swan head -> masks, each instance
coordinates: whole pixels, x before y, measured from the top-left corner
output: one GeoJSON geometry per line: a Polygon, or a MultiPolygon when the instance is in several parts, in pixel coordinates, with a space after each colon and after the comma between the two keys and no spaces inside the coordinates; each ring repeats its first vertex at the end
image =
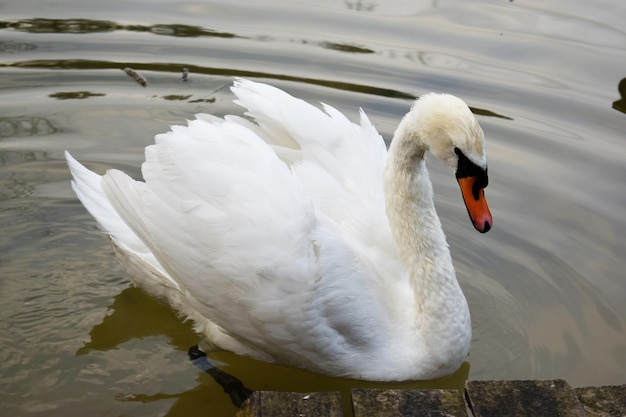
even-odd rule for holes
{"type": "Polygon", "coordinates": [[[396,136],[403,137],[414,143],[421,154],[428,150],[454,172],[460,187],[467,210],[474,227],[483,234],[491,229],[492,219],[484,194],[484,188],[488,186],[487,163],[484,134],[478,122],[465,102],[454,95],[430,93],[420,97],[414,104],[410,111],[404,118],[396,132],[396,136]]]}

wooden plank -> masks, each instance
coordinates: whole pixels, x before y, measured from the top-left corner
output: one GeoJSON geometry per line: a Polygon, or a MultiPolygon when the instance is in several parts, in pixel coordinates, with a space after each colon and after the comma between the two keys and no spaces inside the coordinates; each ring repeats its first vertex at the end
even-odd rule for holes
{"type": "Polygon", "coordinates": [[[406,390],[352,389],[352,398],[354,417],[440,417],[444,416],[451,417],[467,417],[466,407],[461,392],[457,390],[406,390]]]}
{"type": "Polygon", "coordinates": [[[586,417],[587,415],[573,390],[565,380],[546,380],[544,381],[466,381],[466,397],[470,408],[475,417],[586,417]]]}
{"type": "Polygon", "coordinates": [[[339,392],[326,392],[304,393],[286,392],[256,391],[252,395],[239,411],[237,412],[236,417],[342,417],[343,413],[340,394],[339,392]]]}
{"type": "Polygon", "coordinates": [[[626,384],[619,386],[588,387],[580,388],[576,388],[575,391],[585,410],[590,417],[622,417],[626,416],[626,384]]]}

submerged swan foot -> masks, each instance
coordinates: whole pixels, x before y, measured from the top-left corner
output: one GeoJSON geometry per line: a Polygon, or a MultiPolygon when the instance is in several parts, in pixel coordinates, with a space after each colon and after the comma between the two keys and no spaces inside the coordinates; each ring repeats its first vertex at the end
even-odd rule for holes
{"type": "Polygon", "coordinates": [[[215,367],[208,359],[205,353],[196,344],[188,349],[188,355],[192,363],[197,367],[211,376],[223,389],[230,397],[231,401],[236,407],[240,408],[251,395],[253,392],[244,386],[242,382],[233,376],[215,367]]]}

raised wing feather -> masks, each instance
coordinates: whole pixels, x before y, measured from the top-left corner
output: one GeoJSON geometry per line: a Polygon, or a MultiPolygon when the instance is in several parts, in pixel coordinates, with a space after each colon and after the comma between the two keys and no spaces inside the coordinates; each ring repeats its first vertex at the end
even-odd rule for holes
{"type": "Polygon", "coordinates": [[[302,184],[305,193],[314,202],[317,215],[325,217],[329,224],[346,244],[350,246],[357,263],[368,266],[370,278],[377,278],[388,275],[402,277],[402,269],[386,218],[383,184],[383,172],[387,155],[385,143],[363,111],[360,112],[360,124],[351,123],[341,112],[330,106],[323,104],[323,110],[274,87],[246,80],[238,80],[232,90],[238,97],[237,102],[248,110],[246,114],[255,119],[261,129],[264,139],[269,143],[280,146],[287,146],[300,150],[300,158],[292,163],[292,169],[302,184]]]}

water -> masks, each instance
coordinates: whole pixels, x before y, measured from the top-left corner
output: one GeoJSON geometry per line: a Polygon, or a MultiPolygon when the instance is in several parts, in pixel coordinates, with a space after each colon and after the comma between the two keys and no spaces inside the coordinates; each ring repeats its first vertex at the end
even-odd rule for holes
{"type": "MultiPolygon", "coordinates": [[[[465,366],[452,377],[439,381],[398,386],[460,387],[465,379],[518,379],[565,378],[574,386],[626,383],[625,205],[626,153],[623,147],[626,124],[623,83],[620,103],[619,82],[626,77],[626,6],[620,1],[352,1],[282,2],[260,1],[45,1],[11,0],[0,2],[0,330],[0,411],[11,416],[232,415],[234,409],[219,387],[188,363],[185,351],[199,339],[167,308],[132,287],[115,261],[109,244],[73,195],[62,153],[66,148],[93,169],[120,168],[138,177],[144,149],[156,134],[203,111],[220,115],[237,111],[228,88],[235,75],[267,81],[311,101],[325,101],[354,118],[361,106],[387,139],[410,104],[410,98],[434,89],[462,96],[477,113],[488,140],[490,183],[487,193],[495,224],[487,235],[476,234],[468,220],[452,175],[433,159],[430,165],[438,209],[472,313],[474,333],[471,353],[465,366]],[[120,70],[129,65],[148,79],[145,89],[120,70]],[[182,67],[190,68],[189,82],[181,81],[182,67]]],[[[328,378],[264,364],[222,352],[212,356],[253,390],[346,390],[362,383],[328,378]]]]}

